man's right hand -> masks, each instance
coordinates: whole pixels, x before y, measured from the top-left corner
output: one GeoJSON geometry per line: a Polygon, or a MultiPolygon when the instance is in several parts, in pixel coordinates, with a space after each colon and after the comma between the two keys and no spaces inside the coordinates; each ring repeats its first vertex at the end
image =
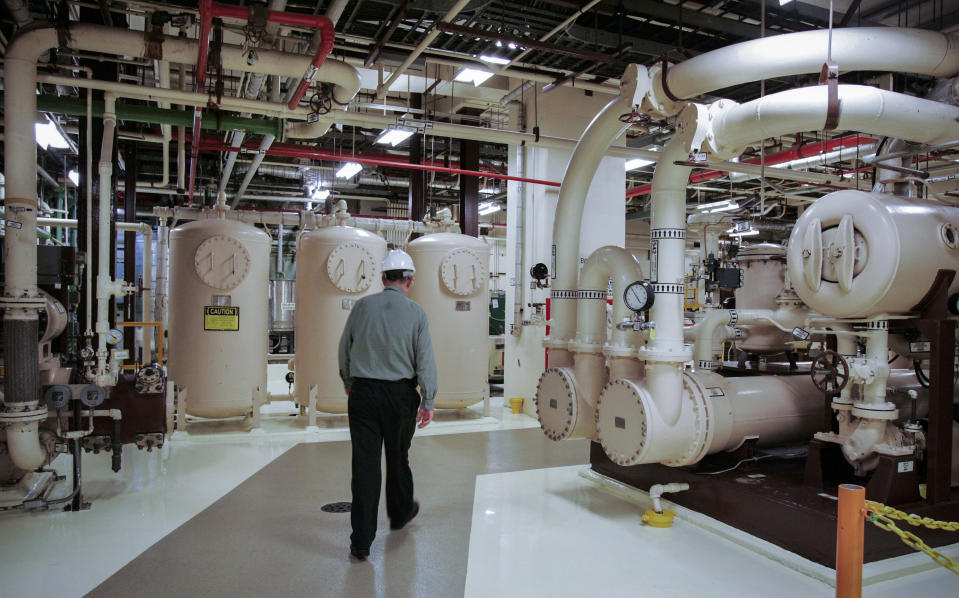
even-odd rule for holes
{"type": "Polygon", "coordinates": [[[418,428],[423,428],[427,426],[431,421],[433,417],[433,410],[429,410],[421,408],[418,411],[416,421],[418,425],[418,428]]]}

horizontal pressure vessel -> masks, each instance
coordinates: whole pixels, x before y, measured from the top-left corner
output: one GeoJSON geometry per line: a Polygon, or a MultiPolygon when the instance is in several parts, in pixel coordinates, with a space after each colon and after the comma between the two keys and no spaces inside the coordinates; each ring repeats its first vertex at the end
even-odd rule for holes
{"type": "MultiPolygon", "coordinates": [[[[790,237],[787,259],[789,277],[796,292],[807,305],[824,315],[840,318],[860,318],[913,311],[932,288],[939,270],[959,270],[959,208],[936,202],[854,190],[841,190],[822,197],[806,210],[798,220],[790,237]]],[[[952,282],[949,295],[959,292],[959,275],[952,282]]]]}

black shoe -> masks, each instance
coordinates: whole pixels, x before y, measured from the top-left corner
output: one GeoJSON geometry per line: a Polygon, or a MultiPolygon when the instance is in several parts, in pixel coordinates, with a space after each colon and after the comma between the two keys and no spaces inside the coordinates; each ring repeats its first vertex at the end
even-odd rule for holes
{"type": "Polygon", "coordinates": [[[369,555],[369,549],[360,549],[355,545],[351,543],[350,548],[350,554],[358,560],[361,561],[365,561],[369,555]]]}
{"type": "Polygon", "coordinates": [[[409,522],[415,518],[419,512],[420,506],[418,502],[414,500],[412,509],[408,517],[401,521],[391,521],[390,526],[391,530],[399,530],[406,526],[409,522]]]}

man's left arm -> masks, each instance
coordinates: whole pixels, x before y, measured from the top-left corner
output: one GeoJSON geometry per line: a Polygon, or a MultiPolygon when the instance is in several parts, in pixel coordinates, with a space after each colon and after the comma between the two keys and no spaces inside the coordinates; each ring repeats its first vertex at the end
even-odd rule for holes
{"type": "Polygon", "coordinates": [[[349,395],[353,380],[350,374],[350,353],[352,345],[352,328],[354,311],[351,311],[349,315],[338,345],[338,366],[339,374],[343,383],[346,394],[349,395]]]}

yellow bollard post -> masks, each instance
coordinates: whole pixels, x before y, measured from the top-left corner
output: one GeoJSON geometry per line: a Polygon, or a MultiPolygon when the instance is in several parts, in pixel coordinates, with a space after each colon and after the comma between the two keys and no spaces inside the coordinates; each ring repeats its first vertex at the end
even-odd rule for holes
{"type": "Polygon", "coordinates": [[[836,598],[862,598],[862,577],[864,542],[864,512],[865,490],[862,486],[851,484],[843,484],[839,486],[837,527],[836,576],[836,598]]]}

